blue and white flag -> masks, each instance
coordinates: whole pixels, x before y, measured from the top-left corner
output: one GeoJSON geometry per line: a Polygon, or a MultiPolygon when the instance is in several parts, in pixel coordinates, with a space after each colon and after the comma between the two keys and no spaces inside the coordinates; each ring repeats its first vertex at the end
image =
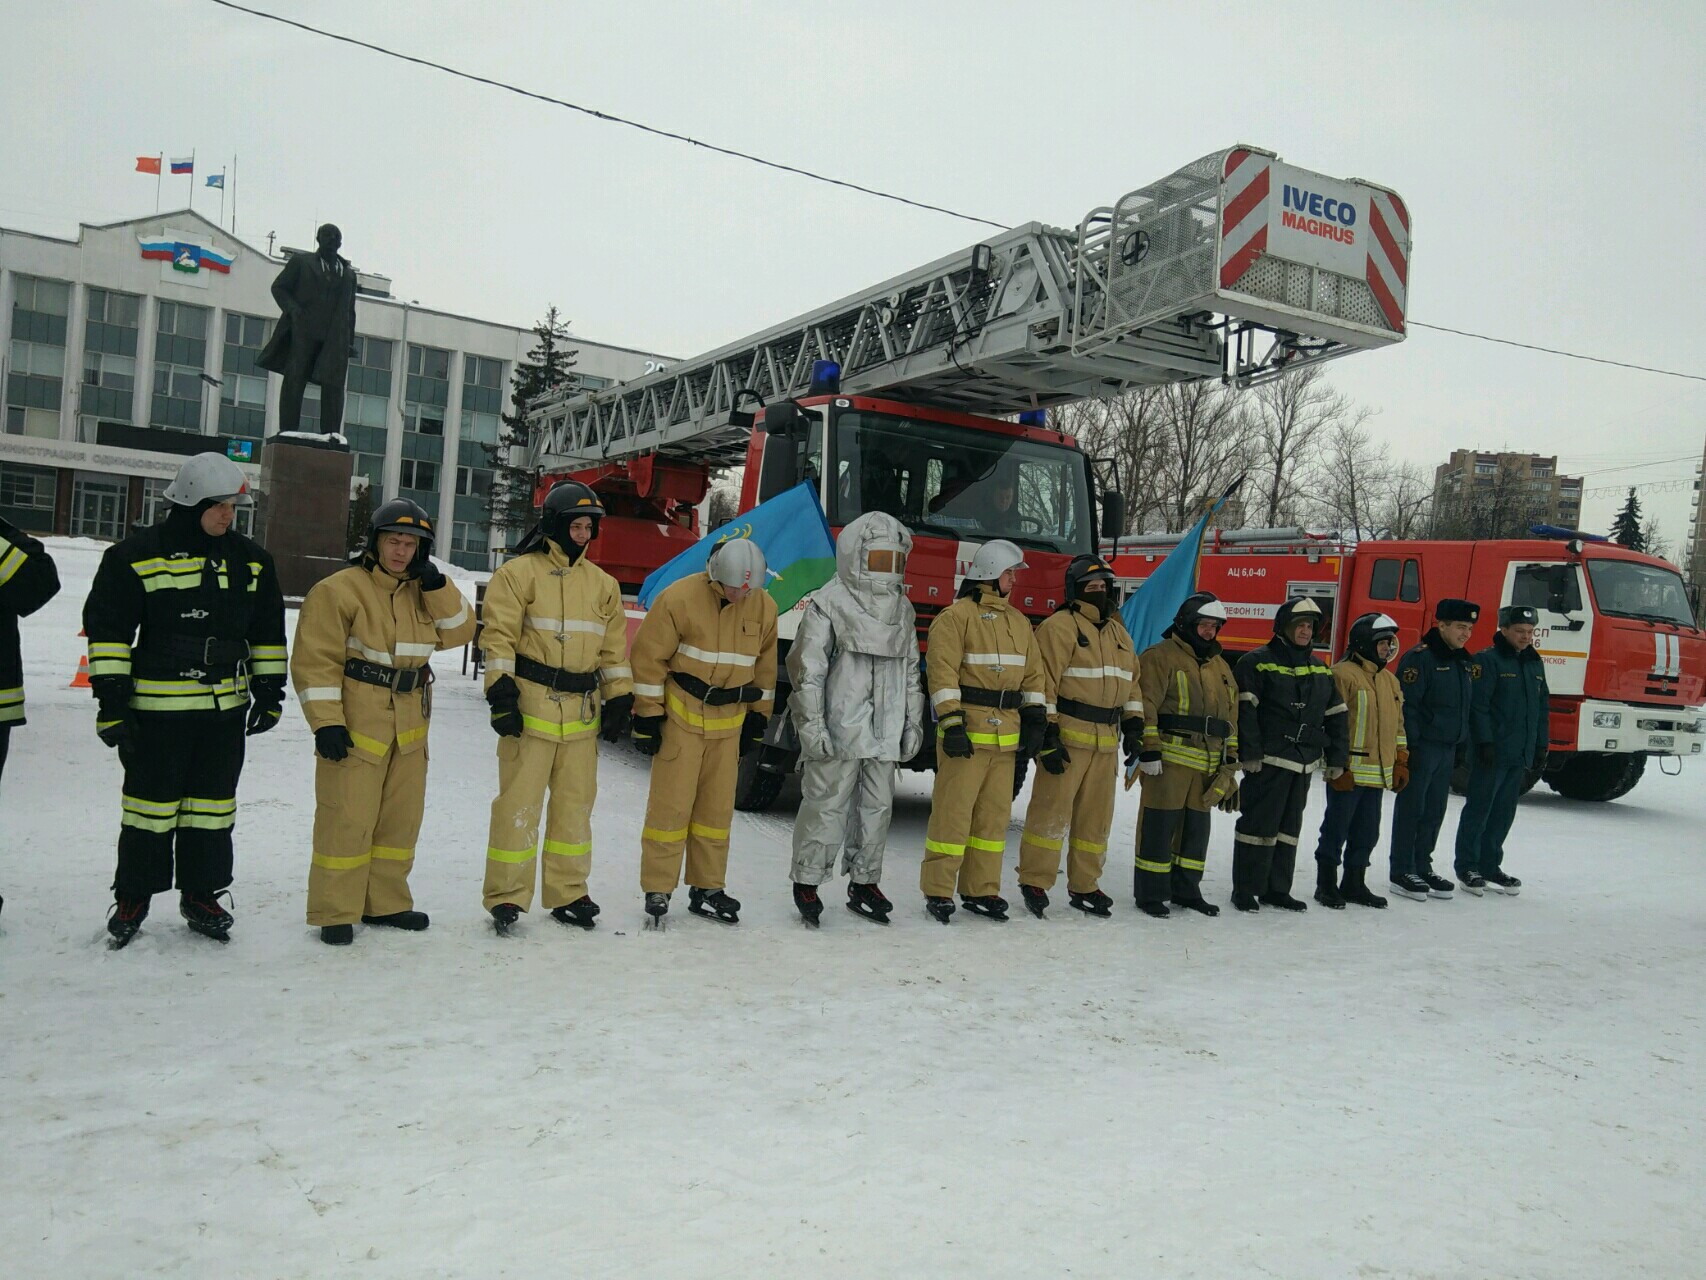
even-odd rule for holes
{"type": "Polygon", "coordinates": [[[835,575],[834,542],[815,489],[805,481],[730,521],[654,571],[645,580],[638,594],[639,605],[648,608],[657,595],[672,583],[705,569],[710,552],[723,542],[737,538],[751,538],[764,554],[768,572],[766,588],[782,613],[835,575]]]}
{"type": "Polygon", "coordinates": [[[1181,539],[1150,577],[1134,590],[1122,606],[1122,618],[1138,653],[1159,642],[1181,605],[1196,589],[1197,564],[1202,540],[1209,522],[1242,483],[1242,477],[1228,488],[1212,506],[1181,539]]]}

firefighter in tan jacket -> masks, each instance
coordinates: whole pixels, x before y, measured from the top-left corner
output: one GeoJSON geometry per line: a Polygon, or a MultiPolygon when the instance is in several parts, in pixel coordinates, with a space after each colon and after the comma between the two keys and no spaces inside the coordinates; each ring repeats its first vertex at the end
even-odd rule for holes
{"type": "Polygon", "coordinates": [[[1138,827],[1134,892],[1138,909],[1160,919],[1170,914],[1166,901],[1214,917],[1220,911],[1200,894],[1210,831],[1210,810],[1236,811],[1237,712],[1239,694],[1232,670],[1222,655],[1217,635],[1227,616],[1223,605],[1210,592],[1188,596],[1161,641],[1142,653],[1140,685],[1147,717],[1137,767],[1141,775],[1142,805],[1138,827]]]}
{"type": "Polygon", "coordinates": [[[1379,839],[1384,793],[1402,791],[1409,781],[1409,759],[1402,691],[1398,678],[1386,667],[1397,654],[1398,623],[1384,613],[1367,613],[1356,618],[1350,627],[1346,654],[1332,669],[1339,695],[1349,711],[1349,769],[1328,782],[1327,803],[1315,852],[1318,874],[1315,901],[1336,910],[1348,903],[1379,909],[1387,907],[1387,899],[1368,890],[1366,876],[1372,852],[1379,839]]]}
{"type": "Polygon", "coordinates": [[[410,930],[426,929],[429,917],[415,910],[407,882],[422,817],[428,755],[430,656],[437,650],[461,645],[474,638],[475,620],[464,598],[429,559],[434,530],[425,512],[412,501],[395,498],[372,513],[367,547],[359,562],[319,582],[308,594],[301,608],[290,665],[293,683],[316,742],[316,805],[307,917],[328,944],[349,944],[355,921],[410,930]]]}
{"type": "Polygon", "coordinates": [[[1041,771],[1034,783],[1020,850],[1019,881],[1026,908],[1041,919],[1059,871],[1062,848],[1071,830],[1067,858],[1069,902],[1075,908],[1102,917],[1111,915],[1112,899],[1099,889],[1113,813],[1120,746],[1133,756],[1140,750],[1144,710],[1138,686],[1138,655],[1119,615],[1113,570],[1097,556],[1081,555],[1069,563],[1065,581],[1065,605],[1036,627],[1035,638],[1043,670],[1048,726],[1037,758],[1041,771]]]}
{"type": "Polygon", "coordinates": [[[499,933],[507,933],[532,902],[539,858],[540,818],[548,786],[551,798],[544,836],[542,904],[558,922],[591,929],[600,910],[587,889],[592,847],[591,815],[597,792],[595,733],[614,743],[627,732],[633,704],[632,681],[626,658],[626,620],[618,583],[585,554],[605,510],[589,486],[564,480],[546,496],[539,525],[489,581],[482,611],[487,697],[498,741],[499,791],[491,809],[483,898],[499,933]]]}
{"type": "Polygon", "coordinates": [[[652,601],[634,639],[630,656],[635,694],[633,737],[637,748],[654,759],[642,835],[641,880],[650,925],[659,927],[681,875],[684,849],[691,913],[737,924],[740,903],[724,891],[739,756],[758,745],[774,703],[777,668],[777,608],[766,589],[767,569],[762,550],[748,539],[730,539],[711,551],[705,571],[671,584],[652,601]]]}
{"type": "Polygon", "coordinates": [[[951,897],[957,885],[966,909],[994,920],[1006,920],[1007,902],[999,896],[1002,857],[1013,795],[1015,754],[1022,750],[1034,755],[1042,745],[1047,721],[1043,670],[1029,620],[1007,600],[1023,561],[1019,547],[1007,540],[994,540],[977,549],[956,601],[937,616],[928,632],[926,671],[937,728],[937,771],[919,881],[930,916],[947,925],[956,909],[951,897]]]}

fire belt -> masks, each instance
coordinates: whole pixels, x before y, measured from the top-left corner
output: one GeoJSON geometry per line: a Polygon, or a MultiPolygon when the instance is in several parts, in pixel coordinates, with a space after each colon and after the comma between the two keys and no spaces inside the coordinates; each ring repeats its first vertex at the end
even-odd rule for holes
{"type": "Polygon", "coordinates": [[[405,694],[419,691],[432,682],[434,678],[429,667],[398,669],[358,659],[349,659],[344,666],[344,676],[359,682],[391,689],[394,693],[405,694]]]}
{"type": "Polygon", "coordinates": [[[1162,714],[1158,717],[1157,726],[1163,732],[1178,734],[1195,734],[1223,740],[1231,737],[1233,725],[1224,719],[1210,716],[1185,716],[1174,714],[1162,714]]]}
{"type": "Polygon", "coordinates": [[[671,672],[671,678],[683,691],[708,706],[719,706],[737,703],[756,702],[760,700],[761,691],[749,685],[730,687],[712,686],[694,676],[678,672],[671,672]]]}
{"type": "Polygon", "coordinates": [[[588,693],[597,689],[599,682],[597,672],[577,672],[549,666],[527,657],[517,654],[515,658],[515,674],[519,677],[541,685],[554,692],[577,693],[588,693]]]}
{"type": "Polygon", "coordinates": [[[963,686],[960,692],[960,699],[963,703],[982,707],[1006,710],[1020,708],[1023,695],[1021,690],[989,690],[963,686]]]}
{"type": "Polygon", "coordinates": [[[1057,709],[1060,715],[1072,717],[1085,722],[1106,725],[1114,725],[1119,723],[1122,715],[1122,709],[1118,707],[1105,707],[1081,702],[1067,698],[1058,698],[1057,709]]]}

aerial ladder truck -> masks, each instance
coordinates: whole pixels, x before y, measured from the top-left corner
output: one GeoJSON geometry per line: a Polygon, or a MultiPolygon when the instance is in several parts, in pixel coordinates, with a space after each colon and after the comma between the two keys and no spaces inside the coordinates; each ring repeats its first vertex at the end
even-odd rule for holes
{"type": "MultiPolygon", "coordinates": [[[[1124,502],[1071,437],[1047,426],[1046,409],[1148,386],[1211,379],[1246,388],[1307,365],[1403,340],[1411,222],[1401,198],[1383,186],[1301,170],[1256,147],[1238,146],[1211,154],[1084,216],[1075,231],[1028,223],[792,320],[632,382],[592,392],[558,390],[532,405],[526,461],[544,490],[563,477],[615,483],[642,501],[701,493],[711,470],[745,465],[740,511],[810,479],[835,530],[867,510],[884,510],[907,524],[915,537],[906,586],[923,628],[953,597],[975,547],[992,537],[1008,537],[1025,549],[1028,566],[1011,599],[1035,619],[1058,606],[1066,563],[1124,529],[1124,502]]],[[[737,802],[761,810],[773,801],[797,757],[788,717],[777,715],[761,749],[743,759],[737,802]]],[[[626,592],[680,545],[654,536],[651,558],[625,543],[620,521],[605,522],[598,558],[619,563],[626,592]]],[[[933,737],[928,735],[917,768],[933,765],[933,737]]],[[[785,647],[797,618],[785,615],[780,630],[785,647]]]]}

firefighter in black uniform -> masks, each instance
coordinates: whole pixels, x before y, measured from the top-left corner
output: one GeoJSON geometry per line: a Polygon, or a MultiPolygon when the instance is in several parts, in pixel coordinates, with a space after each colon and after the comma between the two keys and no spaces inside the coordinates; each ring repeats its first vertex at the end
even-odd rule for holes
{"type": "Polygon", "coordinates": [[[25,724],[24,697],[18,619],[36,611],[56,595],[60,585],[55,565],[40,541],[24,533],[0,517],[0,773],[5,769],[12,728],[25,724]]]}
{"type": "Polygon", "coordinates": [[[233,918],[216,896],[231,884],[237,787],[247,735],[265,732],[279,722],[286,676],[283,601],[272,559],[257,543],[230,530],[237,506],[253,503],[239,466],[217,453],[202,453],[186,461],[165,493],[171,508],[163,521],[134,533],[105,552],[84,607],[91,685],[98,701],[97,732],[107,746],[117,748],[124,772],[114,905],[107,924],[116,948],[128,944],[147,915],[152,895],[172,887],[175,860],[181,913],[193,931],[227,942],[233,918]]]}
{"type": "Polygon", "coordinates": [[[1232,903],[1239,911],[1256,912],[1261,904],[1296,911],[1306,910],[1306,904],[1290,895],[1300,831],[1312,773],[1323,764],[1329,781],[1345,771],[1349,760],[1346,708],[1331,671],[1313,652],[1317,629],[1324,616],[1314,601],[1302,597],[1285,603],[1276,614],[1273,639],[1238,661],[1234,674],[1240,691],[1238,735],[1240,767],[1248,774],[1241,787],[1241,813],[1236,826],[1232,903]]]}

